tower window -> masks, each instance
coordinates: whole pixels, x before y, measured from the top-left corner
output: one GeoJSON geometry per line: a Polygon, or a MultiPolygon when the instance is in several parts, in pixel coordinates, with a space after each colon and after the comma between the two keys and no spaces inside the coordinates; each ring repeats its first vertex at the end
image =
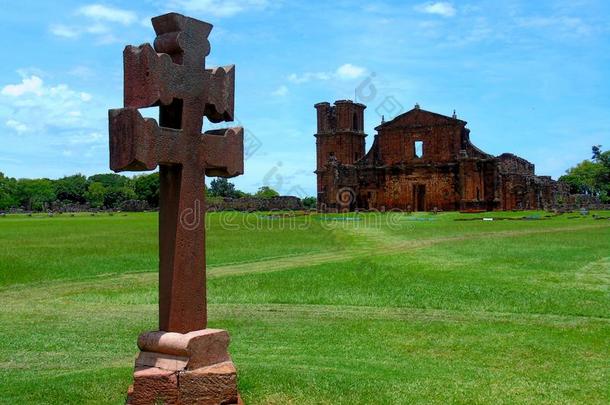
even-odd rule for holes
{"type": "Polygon", "coordinates": [[[359,155],[358,152],[355,152],[354,155],[354,161],[357,161],[359,159],[359,155]]]}
{"type": "Polygon", "coordinates": [[[354,131],[358,131],[359,129],[358,117],[356,113],[354,113],[353,116],[353,120],[352,127],[354,131]]]}
{"type": "Polygon", "coordinates": [[[423,156],[423,141],[415,141],[414,144],[414,157],[417,158],[422,158],[423,156]]]}

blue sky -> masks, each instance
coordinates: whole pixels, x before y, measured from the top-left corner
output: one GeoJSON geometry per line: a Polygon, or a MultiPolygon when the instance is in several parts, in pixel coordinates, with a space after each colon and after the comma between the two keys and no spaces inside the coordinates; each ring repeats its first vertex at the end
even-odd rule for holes
{"type": "Polygon", "coordinates": [[[122,48],[155,40],[149,17],[173,10],[214,24],[207,66],[236,64],[236,118],[248,131],[246,174],[233,180],[239,188],[252,192],[265,183],[284,193],[315,195],[315,113],[313,103],[357,97],[368,106],[365,118],[369,147],[382,112],[388,118],[412,108],[417,101],[424,109],[450,115],[455,108],[459,118],[469,121],[472,142],[490,154],[513,152],[535,163],[538,174],[560,176],[568,167],[590,156],[591,145],[601,144],[610,149],[610,2],[603,0],[535,1],[347,1],[193,0],[80,2],[76,1],[0,1],[0,43],[4,55],[0,70],[0,171],[12,177],[58,177],[79,172],[87,175],[108,171],[107,109],[122,107],[122,48]]]}

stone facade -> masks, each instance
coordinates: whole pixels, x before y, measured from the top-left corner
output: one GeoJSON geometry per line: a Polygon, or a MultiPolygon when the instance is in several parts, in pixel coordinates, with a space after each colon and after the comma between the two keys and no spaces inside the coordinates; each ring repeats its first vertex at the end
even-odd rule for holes
{"type": "Polygon", "coordinates": [[[469,130],[463,120],[423,110],[419,106],[376,127],[377,134],[369,151],[365,151],[364,115],[365,105],[341,99],[332,106],[326,102],[316,104],[318,129],[316,135],[318,208],[322,210],[393,209],[420,211],[442,210],[449,211],[536,209],[550,208],[568,196],[568,187],[545,176],[536,176],[533,163],[509,153],[496,156],[485,153],[471,143],[469,130]]]}

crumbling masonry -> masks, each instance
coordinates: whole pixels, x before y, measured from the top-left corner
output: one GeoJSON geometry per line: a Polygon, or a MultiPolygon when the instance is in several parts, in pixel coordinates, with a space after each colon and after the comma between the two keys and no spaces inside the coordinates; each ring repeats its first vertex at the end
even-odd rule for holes
{"type": "Polygon", "coordinates": [[[478,211],[483,210],[544,209],[554,206],[569,195],[568,186],[545,176],[536,176],[533,163],[510,153],[493,156],[482,151],[471,143],[466,122],[457,118],[455,114],[451,117],[423,110],[419,106],[375,127],[377,134],[369,151],[365,151],[364,115],[365,105],[341,99],[332,106],[328,102],[316,103],[317,117],[316,145],[317,149],[317,182],[319,210],[394,209],[419,211],[444,210],[478,211]]]}

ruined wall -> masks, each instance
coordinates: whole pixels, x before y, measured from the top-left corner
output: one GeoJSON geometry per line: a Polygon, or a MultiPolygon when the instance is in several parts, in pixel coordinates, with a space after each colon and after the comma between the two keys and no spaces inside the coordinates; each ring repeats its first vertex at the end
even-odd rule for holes
{"type": "Polygon", "coordinates": [[[377,192],[375,209],[386,209],[397,208],[403,210],[424,211],[433,209],[452,210],[456,209],[456,201],[459,197],[456,166],[442,166],[422,165],[418,167],[406,167],[399,171],[389,170],[385,172],[383,183],[377,192]]]}
{"type": "Polygon", "coordinates": [[[535,166],[527,160],[513,154],[509,153],[505,153],[498,156],[498,164],[500,172],[504,174],[515,174],[528,175],[535,176],[535,166]]]}
{"type": "Polygon", "coordinates": [[[234,199],[230,198],[213,199],[211,198],[206,201],[208,211],[223,211],[227,210],[244,211],[268,211],[279,210],[283,211],[292,210],[301,210],[303,207],[300,199],[292,196],[277,196],[279,197],[265,198],[247,197],[234,199]]]}
{"type": "Polygon", "coordinates": [[[536,176],[534,164],[513,154],[507,153],[495,157],[484,152],[470,142],[470,131],[465,127],[466,123],[455,116],[449,117],[416,108],[376,127],[378,132],[370,150],[364,155],[363,105],[346,101],[337,101],[333,107],[328,102],[315,105],[318,113],[317,153],[318,197],[319,208],[336,210],[371,209],[434,210],[458,210],[531,209],[552,207],[566,193],[562,185],[548,177],[536,176]],[[422,147],[416,152],[416,146],[422,147]]]}
{"type": "Polygon", "coordinates": [[[396,118],[377,127],[381,159],[388,165],[403,163],[407,164],[426,163],[440,163],[456,161],[462,148],[462,136],[466,122],[417,109],[396,118]],[[415,142],[422,142],[423,153],[419,158],[415,154],[415,142]]]}

